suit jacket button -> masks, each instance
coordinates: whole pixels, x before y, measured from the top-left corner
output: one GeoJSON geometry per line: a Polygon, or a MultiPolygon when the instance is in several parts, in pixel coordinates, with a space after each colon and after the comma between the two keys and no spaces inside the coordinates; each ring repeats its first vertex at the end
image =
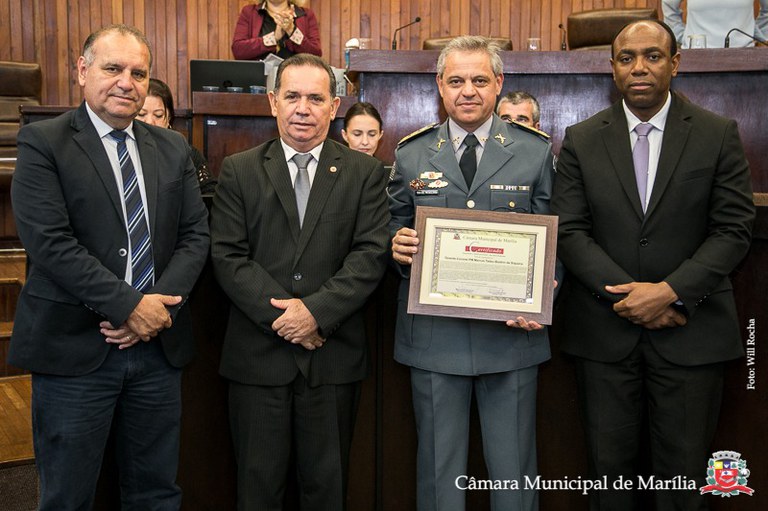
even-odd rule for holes
{"type": "Polygon", "coordinates": [[[641,241],[639,242],[641,247],[646,247],[649,243],[648,239],[647,238],[643,238],[639,240],[641,241]]]}
{"type": "Polygon", "coordinates": [[[293,275],[293,279],[296,281],[300,281],[302,278],[302,274],[297,272],[293,275]]]}
{"type": "Polygon", "coordinates": [[[466,203],[466,205],[469,209],[473,209],[475,206],[475,201],[470,199],[466,203]]]}
{"type": "Polygon", "coordinates": [[[120,248],[122,249],[119,249],[118,253],[120,257],[126,257],[128,252],[127,251],[125,248],[120,248]]]}

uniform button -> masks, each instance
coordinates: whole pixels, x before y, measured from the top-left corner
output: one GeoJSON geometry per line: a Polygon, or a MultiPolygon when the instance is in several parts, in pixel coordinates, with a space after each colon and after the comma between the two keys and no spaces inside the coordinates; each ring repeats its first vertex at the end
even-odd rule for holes
{"type": "Polygon", "coordinates": [[[119,249],[118,253],[120,257],[124,257],[127,256],[127,250],[124,248],[120,248],[122,249],[119,249]]]}
{"type": "Polygon", "coordinates": [[[300,281],[302,278],[302,274],[297,272],[293,275],[293,279],[296,281],[300,281]]]}
{"type": "Polygon", "coordinates": [[[649,243],[648,239],[646,238],[642,238],[640,241],[640,246],[642,247],[646,247],[649,243]]]}
{"type": "Polygon", "coordinates": [[[510,201],[509,203],[509,207],[514,208],[516,205],[517,204],[513,201],[510,201]]]}
{"type": "Polygon", "coordinates": [[[466,206],[471,209],[473,209],[475,206],[475,201],[470,199],[466,202],[466,206]]]}

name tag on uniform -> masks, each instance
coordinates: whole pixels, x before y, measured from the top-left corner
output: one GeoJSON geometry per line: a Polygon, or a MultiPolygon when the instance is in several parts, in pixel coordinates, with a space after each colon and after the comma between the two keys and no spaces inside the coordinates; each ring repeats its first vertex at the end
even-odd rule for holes
{"type": "Polygon", "coordinates": [[[439,194],[439,190],[435,189],[424,189],[420,190],[415,190],[415,196],[433,195],[437,195],[439,194]]]}
{"type": "Polygon", "coordinates": [[[511,191],[529,191],[531,186],[523,185],[493,185],[489,185],[491,190],[511,191]]]}

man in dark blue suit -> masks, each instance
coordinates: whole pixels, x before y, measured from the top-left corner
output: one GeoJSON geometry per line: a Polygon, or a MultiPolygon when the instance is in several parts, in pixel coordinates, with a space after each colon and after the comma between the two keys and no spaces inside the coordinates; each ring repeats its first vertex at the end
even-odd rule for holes
{"type": "MultiPolygon", "coordinates": [[[[571,274],[563,293],[562,350],[575,356],[587,438],[591,477],[635,479],[640,453],[640,435],[646,413],[650,428],[651,470],[657,479],[670,480],[679,475],[702,486],[721,401],[724,362],[744,355],[729,275],[748,250],[754,213],[749,170],[735,122],[703,110],[669,89],[681,61],[673,34],[665,24],[653,20],[631,23],[619,33],[612,45],[613,78],[624,99],[567,130],[559,160],[551,207],[560,218],[558,255],[571,274]]],[[[697,490],[656,491],[656,510],[704,509],[707,505],[697,490]]],[[[591,492],[592,509],[627,511],[645,509],[632,491],[591,492]]]]}
{"type": "Polygon", "coordinates": [[[145,36],[135,28],[116,24],[97,31],[87,39],[76,69],[86,99],[79,108],[54,119],[25,126],[18,135],[19,154],[12,187],[13,208],[19,235],[28,255],[29,271],[18,305],[8,361],[32,372],[34,448],[40,479],[40,510],[90,509],[107,440],[113,423],[123,509],[179,509],[182,494],[175,483],[178,460],[181,368],[194,354],[189,308],[183,305],[206,259],[209,244],[207,216],[186,142],[174,131],[132,122],[146,99],[152,55],[145,36]]]}

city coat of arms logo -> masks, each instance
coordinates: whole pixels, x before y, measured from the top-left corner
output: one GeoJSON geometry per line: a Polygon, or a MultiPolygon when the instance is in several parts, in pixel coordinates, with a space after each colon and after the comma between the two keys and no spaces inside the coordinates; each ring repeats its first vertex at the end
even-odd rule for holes
{"type": "Polygon", "coordinates": [[[746,460],[741,459],[741,454],[734,451],[718,451],[713,453],[713,457],[709,459],[707,471],[706,485],[700,488],[701,494],[710,493],[724,497],[729,497],[738,495],[744,493],[750,496],[754,493],[753,489],[746,486],[750,472],[746,467],[746,460]]]}

